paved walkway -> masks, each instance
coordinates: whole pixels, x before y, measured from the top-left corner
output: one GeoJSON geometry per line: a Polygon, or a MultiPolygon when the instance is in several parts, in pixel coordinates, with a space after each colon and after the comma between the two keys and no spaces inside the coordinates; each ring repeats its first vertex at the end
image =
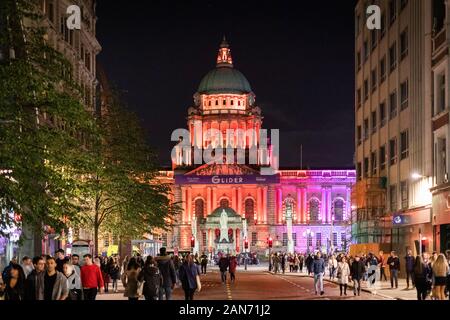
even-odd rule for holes
{"type": "MultiPolygon", "coordinates": [[[[398,300],[417,300],[416,290],[412,289],[406,290],[406,279],[398,279],[398,289],[391,289],[389,277],[387,281],[377,281],[377,287],[376,289],[368,287],[368,281],[361,281],[361,290],[365,292],[380,296],[386,298],[398,300]]],[[[305,270],[303,270],[303,273],[297,273],[285,272],[284,276],[289,276],[308,277],[305,270]]],[[[333,280],[329,280],[329,274],[327,270],[324,277],[324,281],[339,284],[336,278],[333,280]]],[[[353,286],[351,282],[347,286],[353,290],[353,286]]],[[[273,271],[269,273],[274,274],[273,271]]],[[[312,278],[314,276],[308,276],[312,278]]]]}

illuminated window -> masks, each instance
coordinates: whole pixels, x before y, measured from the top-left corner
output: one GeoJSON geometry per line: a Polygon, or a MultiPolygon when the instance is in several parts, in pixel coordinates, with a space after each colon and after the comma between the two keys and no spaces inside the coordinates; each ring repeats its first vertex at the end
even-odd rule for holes
{"type": "Polygon", "coordinates": [[[196,200],[195,201],[195,211],[194,211],[197,218],[203,218],[204,216],[204,201],[202,199],[198,199],[196,200]]]}
{"type": "Polygon", "coordinates": [[[234,105],[234,100],[231,100],[230,103],[232,105],[234,105]]]}
{"type": "Polygon", "coordinates": [[[209,101],[208,104],[208,106],[211,106],[211,101],[209,101]]]}
{"type": "Polygon", "coordinates": [[[251,246],[256,246],[257,242],[257,234],[256,232],[252,232],[251,246]]]}
{"type": "Polygon", "coordinates": [[[238,106],[242,105],[241,104],[240,100],[238,100],[238,106]]]}
{"type": "Polygon", "coordinates": [[[309,201],[309,210],[310,220],[313,221],[318,221],[319,219],[319,215],[320,205],[318,200],[314,198],[309,201]]]}
{"type": "Polygon", "coordinates": [[[219,104],[218,100],[215,100],[215,105],[218,106],[219,104]]]}
{"type": "Polygon", "coordinates": [[[320,248],[322,246],[321,237],[321,233],[316,233],[316,248],[320,248]]]}
{"type": "Polygon", "coordinates": [[[337,221],[341,221],[343,220],[344,212],[344,201],[341,199],[337,199],[334,203],[334,220],[337,221]]]}
{"type": "Polygon", "coordinates": [[[247,219],[247,223],[249,224],[253,224],[254,220],[254,203],[253,199],[249,199],[251,198],[245,200],[245,219],[247,219]]]}

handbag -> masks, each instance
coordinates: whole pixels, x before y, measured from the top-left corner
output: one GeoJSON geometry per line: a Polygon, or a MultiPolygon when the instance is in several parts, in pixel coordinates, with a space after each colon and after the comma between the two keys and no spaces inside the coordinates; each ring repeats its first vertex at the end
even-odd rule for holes
{"type": "Polygon", "coordinates": [[[201,291],[201,284],[200,277],[197,273],[196,277],[197,289],[198,293],[199,292],[201,291]]]}

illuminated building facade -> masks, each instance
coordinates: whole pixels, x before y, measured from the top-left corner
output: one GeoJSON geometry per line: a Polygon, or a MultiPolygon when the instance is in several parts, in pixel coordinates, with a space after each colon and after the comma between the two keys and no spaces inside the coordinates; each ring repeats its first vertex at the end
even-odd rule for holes
{"type": "Polygon", "coordinates": [[[221,251],[233,253],[243,252],[244,240],[248,239],[249,251],[263,253],[268,248],[267,239],[272,237],[274,250],[304,252],[310,250],[345,249],[350,244],[349,221],[351,213],[351,188],[355,181],[355,170],[303,170],[299,169],[283,170],[275,169],[275,175],[261,175],[260,169],[276,164],[278,160],[271,142],[265,146],[260,137],[263,119],[261,110],[256,104],[255,96],[245,76],[234,67],[229,46],[224,39],[219,50],[216,67],[203,78],[194,99],[194,106],[188,109],[189,145],[184,149],[174,147],[173,170],[161,172],[161,178],[173,185],[173,201],[180,203],[183,210],[173,223],[173,229],[163,236],[163,244],[173,251],[216,252],[221,251]],[[218,157],[217,150],[221,147],[232,151],[233,161],[214,161],[196,165],[194,152],[200,150],[202,155],[211,151],[217,158],[225,158],[225,152],[218,157]],[[221,219],[227,220],[228,241],[223,241],[221,231],[224,224],[221,219]],[[244,151],[246,163],[238,162],[239,148],[244,151]],[[256,151],[252,162],[252,149],[256,151]]]}

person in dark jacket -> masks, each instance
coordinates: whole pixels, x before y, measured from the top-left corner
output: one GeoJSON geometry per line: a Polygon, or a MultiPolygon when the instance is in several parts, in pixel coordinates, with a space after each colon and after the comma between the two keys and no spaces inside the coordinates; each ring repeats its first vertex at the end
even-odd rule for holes
{"type": "Polygon", "coordinates": [[[223,254],[219,260],[219,263],[218,263],[221,274],[221,279],[223,284],[226,283],[226,275],[229,265],[229,258],[224,255],[223,254]]]}
{"type": "Polygon", "coordinates": [[[429,285],[429,281],[431,280],[432,275],[432,271],[430,265],[426,264],[421,256],[417,256],[415,260],[413,271],[413,277],[417,293],[417,300],[425,300],[427,295],[429,285]]]}
{"type": "Polygon", "coordinates": [[[24,299],[27,300],[34,301],[38,299],[38,294],[37,289],[42,285],[38,283],[43,278],[39,275],[45,271],[45,264],[44,260],[41,256],[37,256],[33,258],[33,264],[34,268],[31,272],[26,279],[25,284],[25,294],[24,299]]]}
{"type": "Polygon", "coordinates": [[[398,275],[400,268],[400,261],[398,257],[395,252],[396,251],[392,251],[390,256],[387,261],[387,263],[389,267],[390,275],[391,289],[393,289],[394,285],[394,281],[395,283],[395,288],[398,288],[398,275]]]}
{"type": "Polygon", "coordinates": [[[411,277],[412,287],[413,289],[415,286],[414,270],[415,264],[415,260],[413,255],[412,254],[412,250],[408,250],[407,253],[407,255],[405,257],[405,264],[406,276],[407,288],[405,289],[409,289],[409,281],[411,277]]]}
{"type": "Polygon", "coordinates": [[[318,252],[313,261],[312,266],[312,271],[314,275],[314,280],[315,294],[317,295],[319,291],[318,289],[320,289],[320,295],[324,295],[323,282],[323,278],[325,271],[325,264],[324,260],[321,256],[321,252],[318,252]]]}
{"type": "Polygon", "coordinates": [[[185,300],[194,300],[194,294],[197,288],[197,276],[199,276],[199,271],[198,266],[193,262],[192,255],[188,254],[180,268],[180,280],[182,284],[182,287],[185,293],[185,300]]]}
{"type": "Polygon", "coordinates": [[[10,265],[9,272],[9,276],[3,285],[0,285],[0,296],[4,296],[4,300],[13,301],[20,301],[24,300],[24,296],[25,276],[24,272],[22,268],[19,264],[14,263],[10,265]]]}
{"type": "Polygon", "coordinates": [[[356,255],[354,260],[351,265],[350,270],[351,277],[354,284],[354,293],[355,297],[358,293],[358,297],[360,295],[361,287],[361,281],[364,275],[365,271],[365,266],[359,255],[356,255]]]}
{"type": "Polygon", "coordinates": [[[65,253],[63,249],[58,249],[55,253],[56,258],[55,260],[57,267],[56,265],[56,270],[59,272],[63,273],[63,267],[66,262],[68,262],[68,258],[66,256],[65,258],[65,253]]]}
{"type": "Polygon", "coordinates": [[[111,257],[108,270],[109,276],[112,281],[112,288],[115,293],[119,292],[118,291],[118,281],[121,277],[120,269],[121,269],[119,264],[118,262],[118,258],[116,257],[111,257]]]}
{"type": "Polygon", "coordinates": [[[201,270],[202,274],[206,274],[206,271],[208,262],[208,258],[206,254],[204,252],[200,258],[201,268],[201,270]]]}
{"type": "Polygon", "coordinates": [[[171,300],[172,292],[177,281],[176,276],[174,265],[171,257],[166,254],[166,247],[162,247],[160,250],[160,255],[156,259],[159,270],[162,276],[163,281],[159,293],[159,300],[163,300],[165,294],[166,300],[171,300]]]}
{"type": "Polygon", "coordinates": [[[307,268],[308,276],[311,274],[313,258],[311,254],[309,254],[305,260],[305,263],[307,268]]]}
{"type": "Polygon", "coordinates": [[[159,292],[162,281],[162,277],[160,272],[156,264],[155,260],[152,256],[148,256],[145,262],[144,267],[140,273],[138,278],[140,282],[144,281],[143,289],[142,292],[146,300],[157,300],[159,296],[159,292]]]}

